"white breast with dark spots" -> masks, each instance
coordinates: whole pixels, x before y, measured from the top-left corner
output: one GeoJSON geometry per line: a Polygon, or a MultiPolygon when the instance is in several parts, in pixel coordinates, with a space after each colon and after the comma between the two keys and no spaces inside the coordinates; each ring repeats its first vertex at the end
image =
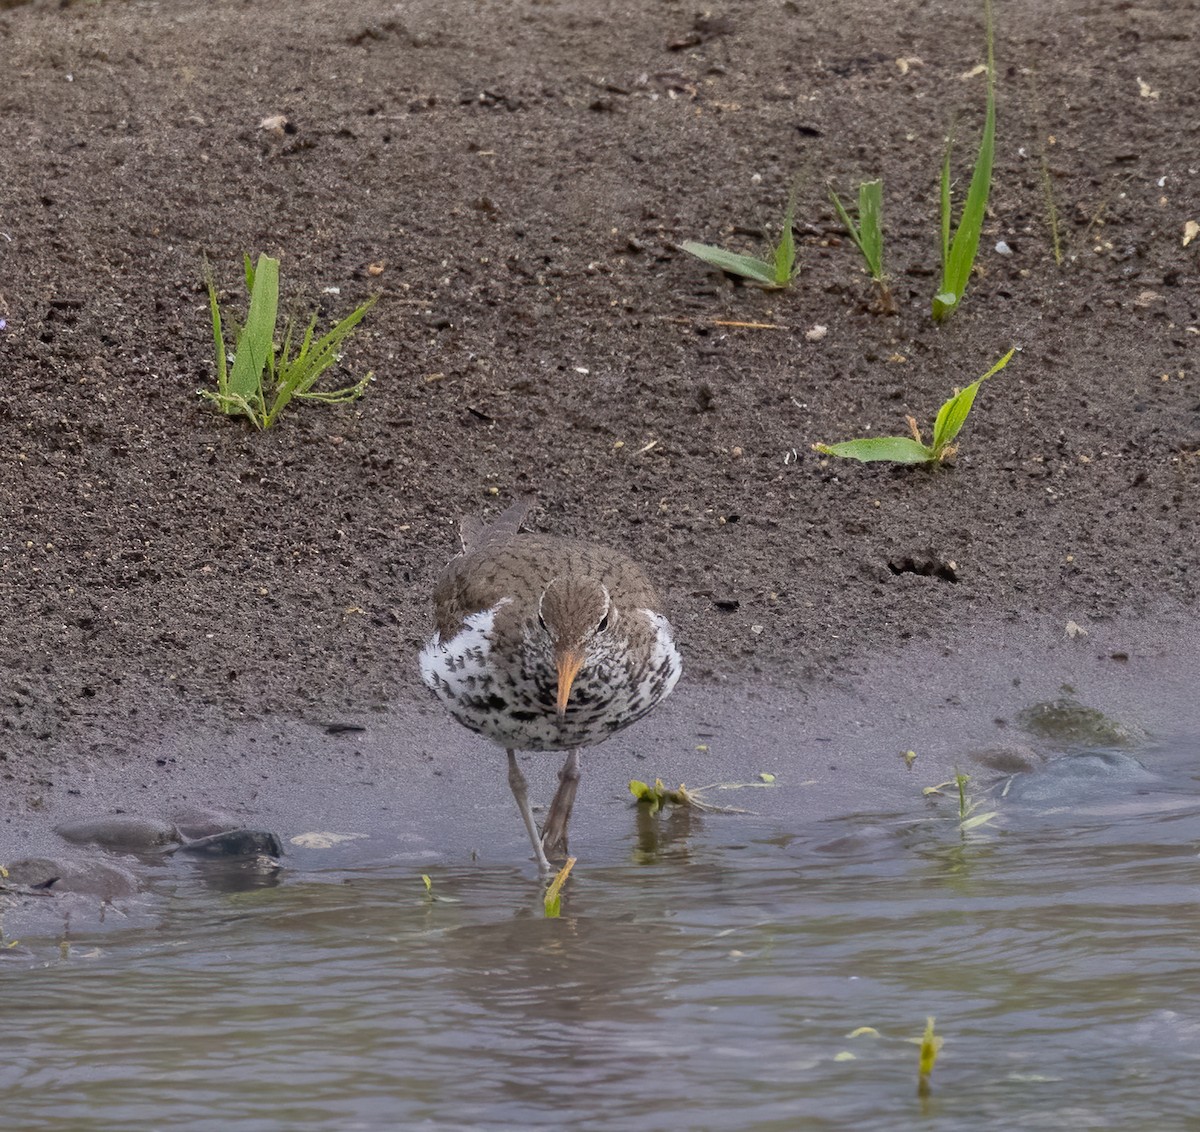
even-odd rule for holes
{"type": "Polygon", "coordinates": [[[646,714],[672,690],[682,667],[665,618],[645,609],[631,614],[649,618],[656,632],[648,666],[632,662],[622,641],[612,639],[590,653],[573,684],[566,712],[560,719],[556,707],[557,675],[550,650],[533,625],[527,631],[526,647],[511,658],[494,653],[491,640],[498,606],[467,618],[462,629],[447,642],[435,634],[420,655],[422,679],[459,722],[503,746],[516,749],[555,750],[594,745],[646,714]]]}

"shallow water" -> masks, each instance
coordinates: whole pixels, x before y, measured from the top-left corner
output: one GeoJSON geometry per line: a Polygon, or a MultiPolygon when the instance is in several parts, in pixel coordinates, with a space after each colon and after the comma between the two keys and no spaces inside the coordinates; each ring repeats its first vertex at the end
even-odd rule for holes
{"type": "Polygon", "coordinates": [[[1200,782],[1194,741],[1177,741],[1141,755],[1154,774],[1060,780],[1048,798],[1032,789],[985,803],[999,818],[965,834],[957,828],[955,800],[906,800],[893,812],[853,813],[809,824],[792,821],[774,792],[768,816],[622,813],[589,834],[558,920],[545,920],[531,868],[495,864],[423,865],[384,838],[365,838],[329,852],[293,849],[279,875],[235,874],[179,859],[151,869],[148,893],[94,921],[46,927],[46,912],[0,965],[0,1093],[7,1127],[33,1129],[617,1128],[621,1129],[1192,1128],[1200,1110],[1200,860],[1200,782]],[[945,1042],[927,1099],[917,1097],[915,1044],[930,1014],[945,1042]]]}

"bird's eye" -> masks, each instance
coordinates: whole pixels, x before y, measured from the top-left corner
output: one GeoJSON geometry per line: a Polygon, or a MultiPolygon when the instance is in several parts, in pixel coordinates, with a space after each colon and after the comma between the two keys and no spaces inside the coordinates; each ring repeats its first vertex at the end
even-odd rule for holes
{"type": "Polygon", "coordinates": [[[597,632],[603,632],[609,627],[609,615],[606,613],[597,625],[597,632]]]}

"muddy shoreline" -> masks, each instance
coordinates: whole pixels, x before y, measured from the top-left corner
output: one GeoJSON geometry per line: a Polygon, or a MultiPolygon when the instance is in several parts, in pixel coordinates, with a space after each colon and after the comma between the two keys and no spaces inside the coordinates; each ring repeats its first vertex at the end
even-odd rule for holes
{"type": "Polygon", "coordinates": [[[1022,641],[1012,662],[1074,681],[1119,663],[1107,636],[1163,632],[1162,670],[1194,673],[1200,474],[1200,260],[1181,237],[1194,212],[1198,90],[1187,5],[1006,4],[997,34],[1000,121],[995,184],[976,277],[958,316],[936,328],[927,313],[936,274],[936,174],[951,113],[969,138],[982,110],[980,20],[937,4],[728,5],[709,23],[674,5],[436,5],[404,12],[380,1],[334,12],[312,0],[249,9],[235,3],[38,3],[0,11],[0,134],[8,169],[0,195],[0,518],[0,756],[5,844],[34,840],[78,803],[138,805],[236,783],[268,814],[273,791],[310,791],[357,763],[343,737],[317,740],[293,763],[294,732],[349,718],[423,736],[372,763],[381,794],[435,753],[460,773],[479,753],[420,697],[414,657],[429,627],[428,598],[461,516],[537,491],[536,528],[625,545],[665,590],[688,668],[674,708],[630,743],[687,732],[712,692],[796,704],[789,726],[812,727],[803,705],[846,686],[876,726],[891,727],[905,709],[872,700],[872,657],[894,666],[894,686],[928,693],[911,657],[991,655],[996,640],[1022,641]],[[343,375],[377,374],[367,397],[348,408],[300,407],[263,435],[218,415],[195,395],[214,374],[202,266],[206,257],[233,301],[244,250],[281,255],[285,301],[338,318],[372,293],[381,297],[344,357],[343,375]],[[981,393],[953,465],[928,471],[825,462],[810,444],[903,430],[906,413],[928,422],[951,389],[975,379],[1013,343],[1020,353],[981,393]],[[677,250],[685,238],[756,251],[796,182],[800,277],[793,291],[773,295],[730,283],[677,250]],[[825,193],[883,175],[887,256],[900,314],[881,318],[825,193]],[[1041,154],[1059,216],[1063,264],[1053,258],[1041,154]],[[1067,641],[1068,620],[1092,635],[1067,641]],[[282,113],[289,131],[261,127],[282,113]]]}
{"type": "MultiPolygon", "coordinates": [[[[1075,637],[1054,626],[970,638],[949,649],[916,643],[892,655],[867,660],[855,671],[794,687],[685,684],[656,714],[587,754],[572,849],[593,861],[629,835],[636,825],[627,786],[631,778],[698,785],[757,781],[763,771],[777,778],[770,792],[725,797],[729,804],[750,806],[752,817],[715,819],[735,841],[764,821],[809,829],[855,814],[920,814],[929,806],[921,790],[964,770],[981,790],[1024,764],[1033,770],[1079,746],[1029,731],[1026,712],[1037,704],[1074,703],[1102,713],[1132,739],[1126,750],[1154,773],[1159,745],[1192,742],[1200,732],[1200,703],[1193,694],[1200,653],[1194,618],[1164,610],[1151,622],[1096,623],[1075,637]],[[918,754],[911,768],[902,757],[907,750],[918,754]]],[[[322,854],[298,854],[290,839],[317,830],[366,838],[381,861],[526,863],[528,850],[506,782],[502,752],[450,722],[437,706],[413,695],[383,712],[360,711],[303,720],[274,715],[171,727],[133,743],[57,748],[50,780],[7,811],[0,827],[0,860],[27,855],[87,857],[96,851],[67,846],[52,827],[116,813],[162,821],[188,813],[222,814],[243,828],[268,830],[282,838],[285,867],[313,867],[322,854]]],[[[549,801],[558,757],[534,753],[523,757],[535,804],[549,801]]]]}

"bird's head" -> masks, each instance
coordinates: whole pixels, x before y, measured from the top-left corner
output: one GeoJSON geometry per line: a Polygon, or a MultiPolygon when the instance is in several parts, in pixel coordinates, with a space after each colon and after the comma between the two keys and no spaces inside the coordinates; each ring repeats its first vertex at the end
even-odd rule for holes
{"type": "Polygon", "coordinates": [[[607,587],[591,578],[572,575],[563,575],[552,580],[542,593],[538,609],[538,627],[547,638],[557,675],[556,705],[560,720],[566,712],[572,686],[579,672],[593,659],[617,619],[607,587]]]}

